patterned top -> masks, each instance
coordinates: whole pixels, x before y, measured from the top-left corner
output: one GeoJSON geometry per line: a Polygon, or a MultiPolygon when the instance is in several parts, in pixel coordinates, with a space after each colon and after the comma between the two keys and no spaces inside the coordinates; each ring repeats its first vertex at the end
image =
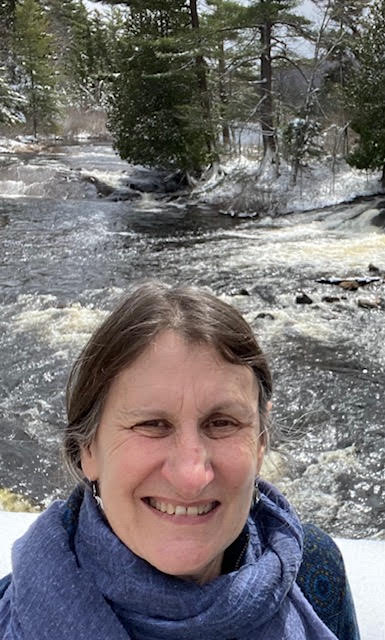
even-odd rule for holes
{"type": "Polygon", "coordinates": [[[297,583],[319,617],[336,636],[340,640],[360,640],[359,632],[352,598],[341,553],[331,537],[314,525],[310,524],[303,525],[304,533],[304,540],[303,559],[297,578],[297,583]]]}

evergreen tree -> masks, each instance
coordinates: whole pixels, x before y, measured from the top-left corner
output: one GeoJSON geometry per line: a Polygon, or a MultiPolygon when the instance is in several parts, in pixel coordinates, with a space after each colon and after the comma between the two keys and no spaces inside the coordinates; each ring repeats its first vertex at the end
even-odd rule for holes
{"type": "Polygon", "coordinates": [[[0,65],[0,125],[14,125],[24,121],[24,119],[22,111],[25,101],[22,95],[15,89],[11,87],[4,67],[0,65]]]}
{"type": "Polygon", "coordinates": [[[103,28],[102,22],[97,14],[90,15],[81,0],[49,0],[47,7],[51,28],[56,40],[58,53],[56,63],[59,72],[61,90],[65,103],[84,109],[101,104],[101,94],[100,61],[107,65],[105,44],[100,37],[100,32],[103,28]]]}
{"type": "Polygon", "coordinates": [[[385,0],[375,0],[358,39],[354,51],[358,64],[346,89],[346,97],[347,107],[351,116],[351,128],[359,135],[359,141],[349,159],[351,164],[361,169],[382,169],[382,184],[385,188],[385,126],[384,115],[385,93],[385,0]]]}
{"type": "Polygon", "coordinates": [[[327,65],[327,70],[319,96],[319,100],[326,118],[339,125],[340,136],[343,142],[343,148],[344,156],[348,153],[349,146],[348,131],[348,115],[345,110],[344,97],[344,90],[355,63],[354,56],[355,42],[360,34],[360,28],[364,12],[371,0],[312,0],[324,13],[324,27],[320,45],[323,52],[321,59],[321,64],[327,65]]]}
{"type": "Polygon", "coordinates": [[[0,46],[0,56],[3,61],[6,59],[10,52],[9,47],[12,36],[16,4],[16,0],[0,0],[0,31],[1,35],[0,46]]]}
{"type": "Polygon", "coordinates": [[[253,121],[255,113],[255,88],[258,78],[255,66],[260,54],[249,34],[244,35],[242,24],[243,6],[231,0],[209,0],[207,4],[210,9],[204,16],[204,37],[206,56],[210,64],[210,71],[212,99],[212,109],[214,113],[214,120],[220,124],[222,143],[226,150],[231,147],[231,137],[234,141],[236,129],[240,129],[245,121],[253,121]]]}
{"type": "Polygon", "coordinates": [[[258,107],[259,119],[263,138],[264,155],[274,157],[276,153],[276,137],[274,91],[273,86],[275,60],[290,60],[287,43],[289,38],[309,36],[307,29],[309,21],[293,12],[299,0],[251,0],[249,6],[245,7],[244,16],[244,26],[259,34],[260,61],[259,103],[258,107]]]}
{"type": "Polygon", "coordinates": [[[35,0],[25,0],[16,7],[15,20],[15,49],[17,56],[19,81],[27,102],[23,108],[27,120],[31,122],[33,134],[36,138],[38,130],[44,127],[52,127],[57,113],[57,98],[55,93],[56,81],[55,72],[53,38],[49,31],[49,25],[48,20],[44,12],[35,0]]]}
{"type": "Polygon", "coordinates": [[[114,138],[116,147],[123,158],[143,164],[176,168],[199,172],[209,159],[212,152],[212,127],[204,61],[201,48],[199,23],[193,27],[190,6],[183,0],[163,0],[163,2],[143,2],[137,5],[132,3],[127,21],[127,33],[122,45],[120,69],[112,84],[112,94],[109,115],[109,125],[114,138]]]}

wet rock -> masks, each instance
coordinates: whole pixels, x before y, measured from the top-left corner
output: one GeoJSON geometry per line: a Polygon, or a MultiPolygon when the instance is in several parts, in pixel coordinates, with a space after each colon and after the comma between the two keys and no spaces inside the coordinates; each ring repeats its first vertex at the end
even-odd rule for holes
{"type": "Polygon", "coordinates": [[[161,180],[157,180],[156,178],[150,179],[147,178],[141,179],[140,178],[134,179],[131,178],[127,186],[131,189],[138,192],[143,193],[164,193],[164,187],[161,180]]]}
{"type": "Polygon", "coordinates": [[[98,196],[102,197],[106,197],[111,195],[115,191],[115,187],[112,186],[105,183],[94,176],[90,175],[86,175],[81,178],[86,182],[88,182],[94,185],[97,192],[98,196]]]}
{"type": "Polygon", "coordinates": [[[260,312],[255,318],[255,320],[260,319],[266,319],[275,320],[275,316],[272,314],[268,312],[260,312]]]}
{"type": "Polygon", "coordinates": [[[379,228],[385,228],[385,210],[381,210],[372,220],[371,223],[375,226],[379,228]]]}
{"type": "Polygon", "coordinates": [[[346,280],[348,281],[343,281],[338,284],[338,286],[348,291],[354,291],[358,290],[359,286],[360,286],[358,282],[354,280],[346,280]]]}
{"type": "Polygon", "coordinates": [[[239,296],[237,295],[244,296],[249,296],[251,295],[249,291],[245,288],[240,288],[242,289],[232,289],[229,293],[229,295],[234,296],[239,296]]]}
{"type": "Polygon", "coordinates": [[[276,297],[272,290],[272,288],[267,286],[256,285],[251,288],[252,295],[257,295],[266,303],[270,306],[276,305],[276,297]]]}
{"type": "Polygon", "coordinates": [[[350,277],[340,278],[336,277],[324,278],[320,278],[316,280],[317,283],[326,284],[330,284],[339,286],[347,290],[354,290],[358,289],[358,287],[367,285],[376,282],[380,282],[381,278],[377,276],[373,276],[369,277],[350,277]]]}
{"type": "Polygon", "coordinates": [[[163,182],[165,193],[174,193],[189,187],[188,180],[187,175],[186,177],[186,172],[182,171],[178,171],[174,173],[165,177],[163,182]]]}
{"type": "Polygon", "coordinates": [[[377,297],[376,298],[368,299],[364,299],[362,298],[358,299],[357,304],[360,308],[367,309],[379,309],[381,305],[381,299],[377,297]]]}
{"type": "Polygon", "coordinates": [[[296,303],[299,304],[305,304],[310,305],[308,304],[313,304],[313,301],[306,293],[302,292],[296,296],[296,303]]]}
{"type": "Polygon", "coordinates": [[[369,272],[374,273],[380,274],[380,269],[376,266],[374,264],[370,263],[368,266],[368,268],[369,272]]]}
{"type": "Polygon", "coordinates": [[[120,189],[115,189],[106,199],[116,202],[121,201],[125,201],[137,199],[141,198],[141,193],[137,191],[132,190],[128,188],[126,189],[122,188],[120,189]]]}
{"type": "Polygon", "coordinates": [[[341,298],[337,296],[323,296],[322,299],[323,302],[332,303],[333,303],[341,301],[341,298]]]}

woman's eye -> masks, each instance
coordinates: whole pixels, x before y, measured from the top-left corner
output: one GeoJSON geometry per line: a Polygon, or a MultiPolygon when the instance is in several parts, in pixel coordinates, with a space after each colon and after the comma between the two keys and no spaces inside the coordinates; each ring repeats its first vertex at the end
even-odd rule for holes
{"type": "Polygon", "coordinates": [[[235,420],[230,418],[224,417],[220,417],[216,418],[213,418],[208,421],[205,426],[207,432],[210,437],[215,438],[227,437],[235,432],[239,429],[239,423],[235,420]]]}
{"type": "Polygon", "coordinates": [[[162,437],[169,434],[170,429],[170,425],[163,420],[158,419],[154,419],[141,422],[136,424],[132,427],[135,432],[138,432],[150,437],[162,437]]]}

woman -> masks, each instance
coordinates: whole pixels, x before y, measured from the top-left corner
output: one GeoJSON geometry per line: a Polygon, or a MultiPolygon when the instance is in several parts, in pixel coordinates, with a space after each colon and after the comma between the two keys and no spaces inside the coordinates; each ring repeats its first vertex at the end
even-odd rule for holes
{"type": "Polygon", "coordinates": [[[242,640],[356,640],[359,636],[341,559],[330,538],[313,527],[306,529],[304,553],[302,524],[281,494],[258,477],[268,440],[268,417],[272,387],[269,367],[248,324],[234,308],[203,291],[147,283],[128,296],[93,335],[72,369],[67,393],[68,423],[64,439],[66,461],[80,483],[67,502],[56,501],[13,547],[13,574],[4,581],[0,603],[0,636],[5,640],[128,640],[235,639],[242,640]]]}

